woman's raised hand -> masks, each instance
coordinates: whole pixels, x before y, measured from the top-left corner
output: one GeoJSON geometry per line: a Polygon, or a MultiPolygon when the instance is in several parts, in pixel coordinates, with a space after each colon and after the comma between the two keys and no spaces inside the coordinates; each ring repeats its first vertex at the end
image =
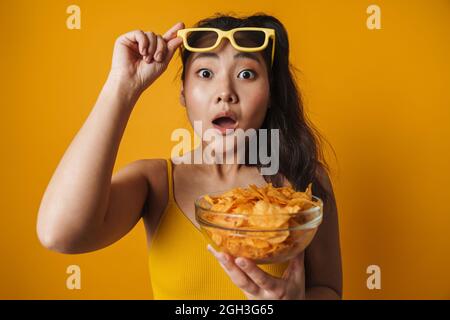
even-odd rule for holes
{"type": "Polygon", "coordinates": [[[150,31],[146,32],[139,30],[129,32],[118,37],[115,43],[110,76],[117,77],[121,80],[125,81],[138,91],[142,92],[150,86],[166,69],[176,50],[182,43],[182,39],[177,36],[177,31],[184,28],[184,23],[180,22],[173,26],[162,36],[150,31]]]}

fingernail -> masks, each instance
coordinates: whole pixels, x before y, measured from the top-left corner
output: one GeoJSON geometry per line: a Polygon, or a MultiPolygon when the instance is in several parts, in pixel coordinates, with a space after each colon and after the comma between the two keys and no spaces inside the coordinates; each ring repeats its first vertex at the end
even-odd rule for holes
{"type": "Polygon", "coordinates": [[[245,260],[239,258],[234,261],[241,267],[246,267],[247,264],[246,264],[245,260]]]}
{"type": "Polygon", "coordinates": [[[160,62],[161,60],[162,62],[162,53],[158,53],[155,58],[156,58],[156,60],[160,62]]]}

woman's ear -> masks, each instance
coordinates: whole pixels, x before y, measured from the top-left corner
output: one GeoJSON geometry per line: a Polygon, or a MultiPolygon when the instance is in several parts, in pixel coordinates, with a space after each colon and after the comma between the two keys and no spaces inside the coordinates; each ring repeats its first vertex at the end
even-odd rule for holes
{"type": "Polygon", "coordinates": [[[186,107],[186,103],[184,94],[184,90],[183,83],[181,84],[180,99],[180,104],[185,107],[186,107]]]}

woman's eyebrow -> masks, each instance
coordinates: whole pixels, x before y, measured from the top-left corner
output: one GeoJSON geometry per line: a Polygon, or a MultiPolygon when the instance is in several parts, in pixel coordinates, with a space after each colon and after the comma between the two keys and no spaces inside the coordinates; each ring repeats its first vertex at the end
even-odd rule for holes
{"type": "MultiPolygon", "coordinates": [[[[234,55],[234,59],[241,58],[246,58],[251,59],[255,61],[260,64],[261,64],[260,60],[259,60],[258,56],[252,53],[246,52],[238,52],[238,53],[234,55]]],[[[201,52],[194,56],[191,62],[192,62],[197,59],[202,58],[212,58],[219,59],[219,57],[216,53],[212,52],[201,52]]]]}

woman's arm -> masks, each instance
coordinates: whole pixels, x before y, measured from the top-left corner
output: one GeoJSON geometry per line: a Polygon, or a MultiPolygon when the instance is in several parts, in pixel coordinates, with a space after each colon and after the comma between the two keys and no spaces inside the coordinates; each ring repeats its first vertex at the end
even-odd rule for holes
{"type": "Polygon", "coordinates": [[[306,299],[342,299],[342,269],[340,247],[338,219],[336,202],[331,182],[326,172],[323,169],[319,171],[319,177],[323,186],[331,195],[329,200],[324,205],[323,220],[312,242],[307,248],[305,252],[306,292],[306,299]]]}
{"type": "MultiPolygon", "coordinates": [[[[101,229],[107,213],[111,186],[111,177],[120,142],[130,115],[139,95],[136,90],[116,77],[110,76],[105,83],[93,109],[63,156],[48,185],[40,205],[37,224],[37,234],[42,244],[46,247],[53,250],[66,253],[74,253],[90,251],[98,248],[101,229]]],[[[137,165],[133,165],[132,172],[128,169],[128,180],[133,186],[130,195],[134,205],[122,202],[121,208],[127,209],[129,216],[127,226],[138,221],[141,206],[145,200],[147,184],[145,180],[139,177],[137,165]]]]}
{"type": "Polygon", "coordinates": [[[182,39],[176,37],[177,31],[185,26],[179,22],[166,32],[163,36],[139,30],[132,31],[121,36],[115,41],[111,70],[93,109],[63,156],[44,194],[38,213],[37,230],[38,237],[44,246],[53,250],[66,253],[78,253],[92,251],[106,246],[121,238],[139,221],[142,209],[149,191],[149,185],[145,172],[152,171],[145,160],[134,162],[111,177],[120,142],[133,108],[141,93],[151,85],[166,69],[176,50],[182,43],[182,39]]]}

